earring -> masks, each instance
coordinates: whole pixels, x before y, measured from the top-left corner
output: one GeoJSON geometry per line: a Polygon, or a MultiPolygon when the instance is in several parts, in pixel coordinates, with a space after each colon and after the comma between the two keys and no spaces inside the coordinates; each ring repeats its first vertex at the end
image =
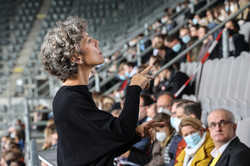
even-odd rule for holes
{"type": "Polygon", "coordinates": [[[80,61],[80,64],[83,64],[83,61],[80,61]]]}

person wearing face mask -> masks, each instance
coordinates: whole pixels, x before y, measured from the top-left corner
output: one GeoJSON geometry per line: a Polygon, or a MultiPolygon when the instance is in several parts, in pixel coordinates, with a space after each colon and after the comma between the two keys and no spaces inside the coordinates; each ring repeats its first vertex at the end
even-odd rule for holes
{"type": "MultiPolygon", "coordinates": [[[[162,71],[154,80],[153,93],[156,98],[158,97],[161,92],[168,92],[173,95],[177,92],[182,85],[187,81],[189,77],[184,73],[180,71],[173,66],[170,66],[162,71]]],[[[177,97],[178,99],[182,97],[183,94],[192,94],[193,92],[193,91],[190,85],[188,84],[182,92],[177,97]]],[[[155,69],[157,70],[161,69],[159,68],[164,65],[161,61],[156,61],[154,64],[155,69]]]]}
{"type": "Polygon", "coordinates": [[[245,40],[244,37],[244,35],[240,34],[239,33],[240,28],[238,22],[234,19],[233,19],[229,21],[225,24],[225,26],[229,32],[229,34],[231,37],[229,39],[229,48],[230,56],[234,56],[235,57],[239,56],[242,51],[249,51],[249,46],[245,40]]]}
{"type": "MultiPolygon", "coordinates": [[[[182,51],[186,49],[186,47],[179,39],[179,38],[174,35],[171,35],[167,36],[164,40],[164,45],[172,49],[176,55],[177,55],[182,52],[182,51]]],[[[185,58],[183,58],[178,61],[180,62],[184,62],[185,60],[185,58]]]]}
{"type": "MultiPolygon", "coordinates": [[[[196,37],[191,37],[191,35],[189,29],[190,28],[184,27],[182,28],[181,28],[179,32],[179,36],[184,44],[185,44],[187,48],[188,47],[190,46],[198,40],[198,38],[196,37]]],[[[191,62],[196,61],[201,45],[201,43],[199,44],[198,45],[188,52],[186,58],[187,62],[191,62]]]]}
{"type": "MultiPolygon", "coordinates": [[[[143,165],[149,162],[150,161],[150,157],[147,153],[150,146],[150,138],[142,138],[140,141],[133,145],[131,149],[122,155],[123,158],[126,158],[127,161],[140,165],[143,165]]],[[[139,112],[138,121],[137,125],[141,125],[141,124],[150,120],[148,116],[147,115],[147,110],[148,110],[150,105],[154,103],[154,101],[150,95],[143,93],[145,94],[141,94],[140,97],[139,112]]]]}
{"type": "Polygon", "coordinates": [[[173,104],[171,110],[171,116],[170,121],[173,128],[175,128],[176,131],[175,136],[170,144],[169,153],[170,158],[171,156],[171,160],[168,166],[173,166],[175,164],[176,156],[180,153],[182,149],[186,147],[186,145],[185,140],[183,143],[182,140],[183,140],[181,135],[177,131],[179,131],[180,130],[176,130],[176,126],[178,126],[174,124],[178,124],[179,119],[177,119],[177,106],[179,107],[183,105],[191,102],[191,101],[183,99],[175,99],[173,102],[173,104]]]}
{"type": "Polygon", "coordinates": [[[185,141],[181,136],[179,132],[179,127],[180,123],[183,118],[190,117],[195,118],[200,120],[201,116],[201,104],[199,103],[188,100],[180,99],[182,100],[178,100],[174,101],[172,109],[171,123],[174,127],[178,134],[178,136],[174,142],[173,140],[173,145],[170,146],[170,150],[169,152],[173,158],[170,165],[168,166],[172,166],[176,163],[176,159],[181,152],[186,146],[186,142],[185,141]]]}
{"type": "Polygon", "coordinates": [[[200,165],[201,166],[205,165],[204,166],[208,165],[208,164],[212,158],[211,154],[210,153],[214,148],[215,146],[213,140],[211,139],[209,131],[206,131],[202,126],[202,122],[195,118],[190,117],[182,119],[179,127],[180,133],[183,137],[187,145],[185,149],[182,150],[180,154],[177,158],[177,164],[174,166],[196,166],[200,165]]]}
{"type": "Polygon", "coordinates": [[[171,114],[170,111],[167,110],[163,108],[161,109],[161,113],[157,113],[155,117],[153,118],[158,122],[163,122],[166,124],[162,127],[157,127],[156,130],[156,140],[153,145],[152,150],[152,157],[151,161],[145,166],[167,165],[168,165],[170,161],[170,157],[168,152],[170,144],[172,140],[176,133],[174,129],[171,125],[170,122],[170,118],[171,114]]]}

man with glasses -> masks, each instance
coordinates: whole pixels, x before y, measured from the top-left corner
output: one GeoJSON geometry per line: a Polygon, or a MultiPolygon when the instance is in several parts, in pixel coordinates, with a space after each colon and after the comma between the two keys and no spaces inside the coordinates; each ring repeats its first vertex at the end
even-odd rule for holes
{"type": "Polygon", "coordinates": [[[215,146],[211,153],[213,157],[209,164],[209,166],[243,166],[248,166],[250,163],[250,150],[245,144],[241,143],[239,139],[236,135],[236,131],[237,125],[235,122],[234,116],[231,112],[224,109],[219,109],[210,113],[208,117],[208,124],[211,138],[213,139],[215,146]]]}

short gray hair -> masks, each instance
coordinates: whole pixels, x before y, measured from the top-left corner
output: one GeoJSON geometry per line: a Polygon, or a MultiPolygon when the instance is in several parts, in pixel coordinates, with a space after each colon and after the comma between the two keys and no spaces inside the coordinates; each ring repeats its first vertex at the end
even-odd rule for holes
{"type": "Polygon", "coordinates": [[[83,37],[83,33],[87,31],[87,22],[85,19],[71,16],[64,21],[58,21],[54,27],[48,32],[44,38],[44,41],[41,47],[41,60],[45,70],[49,72],[50,74],[55,76],[64,82],[65,82],[67,78],[75,78],[78,71],[78,65],[71,61],[72,55],[84,55],[80,48],[80,42],[83,37]]]}

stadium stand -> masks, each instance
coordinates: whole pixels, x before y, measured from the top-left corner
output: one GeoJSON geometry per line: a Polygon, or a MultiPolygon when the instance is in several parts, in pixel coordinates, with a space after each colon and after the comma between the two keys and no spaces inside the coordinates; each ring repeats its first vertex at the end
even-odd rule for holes
{"type": "MultiPolygon", "coordinates": [[[[41,150],[35,148],[35,143],[40,148],[41,144],[41,140],[44,141],[44,129],[48,123],[48,119],[51,118],[51,105],[52,97],[60,86],[61,82],[47,75],[43,70],[39,60],[39,53],[43,38],[47,31],[55,25],[56,21],[63,20],[69,15],[73,15],[86,18],[88,21],[88,31],[92,36],[100,41],[100,46],[106,58],[106,63],[95,68],[89,82],[89,88],[94,92],[102,92],[106,95],[115,96],[113,92],[118,90],[123,82],[117,80],[118,72],[118,67],[132,55],[131,62],[137,63],[137,67],[143,63],[148,63],[148,56],[152,54],[153,49],[151,45],[151,39],[157,34],[164,32],[169,35],[175,34],[182,27],[188,25],[191,19],[186,18],[188,14],[192,13],[193,8],[190,2],[178,12],[169,15],[169,10],[164,13],[163,11],[166,7],[175,9],[177,4],[183,2],[179,1],[156,0],[158,1],[146,0],[76,0],[72,1],[68,0],[25,0],[21,1],[9,0],[8,2],[0,0],[0,76],[0,95],[1,99],[0,104],[0,134],[2,137],[11,134],[7,131],[17,118],[25,122],[25,143],[27,144],[32,139],[38,139],[32,141],[25,151],[31,154],[36,154],[31,156],[26,154],[25,159],[28,166],[35,163],[39,165],[37,158],[37,153],[32,153],[41,150]],[[25,45],[33,27],[37,31],[37,35],[33,36],[33,44],[29,52],[25,52],[25,56],[28,57],[20,71],[16,73],[16,67],[27,46],[25,45]],[[176,23],[176,27],[168,31],[169,23],[161,20],[166,14],[168,19],[176,23]],[[40,26],[35,27],[35,21],[40,21],[40,26]],[[13,75],[19,73],[19,75],[13,79],[13,75]],[[110,70],[116,65],[115,71],[110,70]],[[41,12],[46,7],[45,13],[41,12]],[[36,107],[42,104],[42,108],[36,107]],[[146,46],[147,41],[150,44],[146,46]],[[160,21],[160,25],[156,24],[160,21]]],[[[190,83],[195,89],[193,95],[183,95],[182,98],[195,101],[202,102],[202,122],[207,125],[207,115],[213,110],[219,108],[224,108],[232,111],[238,124],[237,133],[242,142],[250,146],[249,139],[249,134],[243,126],[247,126],[249,122],[250,112],[250,56],[249,52],[242,52],[240,56],[236,57],[230,57],[219,59],[209,59],[203,64],[195,61],[191,62],[182,62],[179,69],[190,77],[198,67],[199,69],[190,83]]],[[[206,10],[216,8],[216,5],[224,7],[219,1],[215,0],[193,11],[197,14],[202,15],[206,10]]],[[[185,57],[186,53],[201,41],[199,40],[178,55],[171,61],[163,66],[160,71],[169,66],[180,58],[185,57]]],[[[247,36],[247,24],[243,24],[240,31],[244,36],[250,46],[247,36]]],[[[226,22],[220,21],[221,24],[210,30],[215,32],[218,27],[222,27],[226,22]]],[[[235,12],[231,12],[231,17],[236,17],[235,12]]],[[[206,35],[202,40],[206,39],[210,35],[206,35]]]]}

